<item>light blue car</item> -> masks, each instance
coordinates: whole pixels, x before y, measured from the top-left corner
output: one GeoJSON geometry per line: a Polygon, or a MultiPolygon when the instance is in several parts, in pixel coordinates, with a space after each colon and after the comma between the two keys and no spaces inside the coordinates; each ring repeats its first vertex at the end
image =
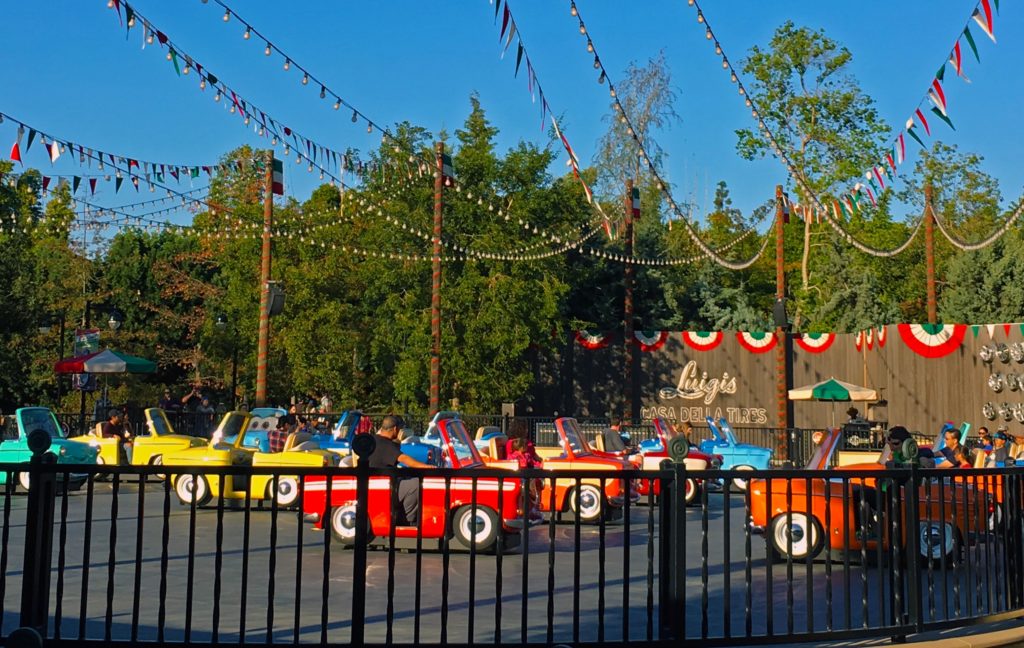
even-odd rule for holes
{"type": "MultiPolygon", "coordinates": [[[[722,456],[722,470],[763,470],[769,468],[773,453],[771,449],[749,444],[743,444],[738,442],[733,430],[727,420],[720,417],[717,422],[711,417],[707,417],[706,421],[714,438],[701,441],[700,450],[707,454],[722,456]]],[[[748,480],[744,479],[733,479],[732,484],[742,491],[746,491],[748,480]]]]}
{"type": "MultiPolygon", "coordinates": [[[[20,463],[27,462],[33,457],[28,445],[28,433],[41,428],[50,435],[50,448],[46,451],[55,455],[59,464],[78,464],[95,465],[99,450],[98,446],[68,440],[52,411],[44,407],[28,407],[17,409],[15,415],[16,425],[4,430],[4,438],[0,443],[0,463],[20,463]]],[[[30,476],[28,472],[20,472],[12,473],[0,472],[0,484],[6,484],[8,479],[12,479],[22,488],[27,491],[30,484],[30,476]]],[[[67,486],[68,490],[77,490],[87,479],[88,473],[68,473],[67,486]]],[[[58,480],[64,479],[65,475],[58,472],[58,480]]]]}
{"type": "MultiPolygon", "coordinates": [[[[265,453],[270,452],[269,437],[269,432],[275,429],[279,418],[287,415],[287,410],[282,408],[264,407],[251,409],[249,423],[241,446],[248,448],[253,448],[265,453]]],[[[233,444],[236,436],[232,435],[223,439],[223,443],[233,444]]]]}

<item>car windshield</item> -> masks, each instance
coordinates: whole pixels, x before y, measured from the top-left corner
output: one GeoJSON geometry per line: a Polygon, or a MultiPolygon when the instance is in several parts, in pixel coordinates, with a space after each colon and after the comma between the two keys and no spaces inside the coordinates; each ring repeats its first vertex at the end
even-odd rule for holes
{"type": "Polygon", "coordinates": [[[152,436],[162,436],[174,434],[164,411],[157,409],[146,409],[147,428],[152,436]]]}
{"type": "Polygon", "coordinates": [[[457,460],[459,467],[465,467],[482,463],[480,456],[467,431],[462,421],[458,419],[447,419],[445,429],[449,442],[457,460]]]}
{"type": "Polygon", "coordinates": [[[562,421],[561,429],[564,442],[572,451],[577,456],[588,454],[590,453],[590,449],[580,432],[576,419],[566,419],[562,421]]]}
{"type": "Polygon", "coordinates": [[[336,439],[347,439],[354,436],[354,431],[357,427],[361,417],[359,413],[347,412],[343,413],[333,431],[333,437],[336,439]]]}
{"type": "Polygon", "coordinates": [[[235,436],[235,445],[240,448],[245,435],[241,434],[245,428],[247,417],[244,413],[238,412],[229,412],[224,415],[214,434],[214,439],[227,439],[235,436]]]}
{"type": "Polygon", "coordinates": [[[31,432],[37,429],[43,429],[50,435],[51,439],[63,439],[65,437],[52,412],[46,408],[25,408],[18,410],[17,415],[18,424],[21,434],[26,436],[31,432]]]}
{"type": "Polygon", "coordinates": [[[719,426],[720,432],[723,436],[723,440],[726,440],[731,445],[739,445],[730,424],[724,419],[720,419],[719,426]]]}

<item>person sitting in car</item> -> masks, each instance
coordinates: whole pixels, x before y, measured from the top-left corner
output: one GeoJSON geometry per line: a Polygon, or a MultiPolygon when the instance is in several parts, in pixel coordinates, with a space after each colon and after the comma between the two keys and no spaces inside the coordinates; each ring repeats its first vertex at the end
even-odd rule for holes
{"type": "Polygon", "coordinates": [[[959,447],[963,455],[968,454],[960,447],[960,431],[951,428],[946,430],[944,435],[945,445],[939,452],[947,460],[937,466],[944,469],[960,467],[961,463],[954,457],[959,447]]]}
{"type": "Polygon", "coordinates": [[[288,437],[294,429],[295,423],[294,415],[289,414],[279,418],[276,426],[274,430],[269,431],[267,437],[269,449],[271,453],[283,452],[288,437]]]}
{"type": "Polygon", "coordinates": [[[1011,458],[1010,451],[1008,444],[1008,436],[1004,430],[1000,428],[993,436],[993,448],[986,460],[986,467],[1000,467],[1005,466],[1006,462],[1011,458]]]}
{"type": "Polygon", "coordinates": [[[127,430],[120,410],[113,408],[108,411],[108,420],[100,425],[101,436],[105,438],[114,438],[118,439],[118,449],[123,463],[128,463],[130,459],[130,447],[131,433],[127,430]]]}
{"type": "MultiPolygon", "coordinates": [[[[434,466],[419,461],[403,453],[401,446],[397,439],[404,426],[403,418],[395,415],[386,415],[375,437],[376,444],[374,449],[367,459],[370,468],[396,468],[399,463],[408,468],[433,468],[434,466]]],[[[396,525],[418,526],[420,506],[420,479],[412,477],[398,479],[397,484],[398,497],[404,517],[398,515],[396,525]]],[[[392,481],[392,488],[396,487],[392,481]]]]}

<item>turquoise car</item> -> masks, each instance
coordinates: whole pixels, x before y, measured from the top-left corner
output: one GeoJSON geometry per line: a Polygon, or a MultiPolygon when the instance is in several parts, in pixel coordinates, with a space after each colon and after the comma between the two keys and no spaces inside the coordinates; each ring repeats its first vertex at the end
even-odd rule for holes
{"type": "MultiPolygon", "coordinates": [[[[701,452],[722,457],[722,470],[763,470],[769,468],[773,453],[771,449],[749,444],[738,443],[733,430],[727,420],[720,417],[717,422],[711,417],[706,417],[708,426],[714,438],[701,441],[700,446],[701,452]]],[[[742,491],[746,490],[749,481],[745,479],[734,478],[731,483],[742,491]]]]}
{"type": "MultiPolygon", "coordinates": [[[[40,407],[27,407],[16,410],[15,417],[16,426],[10,426],[3,431],[4,437],[0,444],[0,464],[26,463],[31,459],[32,453],[28,445],[28,433],[41,428],[50,435],[50,447],[48,451],[54,454],[59,464],[74,464],[95,465],[100,448],[87,444],[68,440],[51,409],[40,407]]],[[[30,484],[30,477],[27,471],[0,472],[0,484],[6,484],[9,479],[14,480],[18,486],[27,491],[30,484]]],[[[69,490],[77,490],[87,480],[88,472],[68,474],[67,486],[69,490]]],[[[64,479],[65,473],[58,473],[58,479],[64,479]]]]}

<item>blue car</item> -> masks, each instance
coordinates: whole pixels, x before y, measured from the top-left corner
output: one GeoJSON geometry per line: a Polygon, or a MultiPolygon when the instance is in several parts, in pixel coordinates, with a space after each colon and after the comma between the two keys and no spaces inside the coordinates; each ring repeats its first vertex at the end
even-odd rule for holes
{"type": "MultiPolygon", "coordinates": [[[[84,467],[82,473],[68,473],[66,486],[68,490],[77,490],[86,481],[88,474],[84,466],[92,466],[96,464],[99,451],[98,445],[94,445],[68,440],[51,410],[44,407],[25,407],[15,411],[15,425],[3,430],[3,439],[0,443],[0,463],[22,463],[31,460],[32,453],[28,444],[28,433],[41,428],[50,435],[50,445],[47,451],[55,455],[59,464],[80,464],[84,467]]],[[[0,484],[6,484],[9,479],[26,491],[30,488],[30,474],[24,471],[15,473],[0,472],[0,484]]],[[[64,480],[64,473],[58,473],[58,480],[64,480]]]]}
{"type": "MultiPolygon", "coordinates": [[[[700,446],[701,451],[707,454],[722,456],[722,469],[731,470],[761,470],[769,468],[773,453],[771,449],[753,445],[738,443],[733,430],[727,420],[720,417],[717,422],[710,416],[705,419],[714,438],[701,441],[700,446]]],[[[745,491],[748,485],[748,479],[733,479],[732,483],[741,491],[745,491]]]]}
{"type": "MultiPolygon", "coordinates": [[[[249,423],[241,446],[248,448],[253,448],[265,453],[270,452],[269,437],[269,432],[276,428],[278,419],[287,415],[287,410],[282,408],[264,407],[251,409],[249,423]]],[[[234,444],[236,436],[232,435],[223,439],[223,443],[234,444]]]]}
{"type": "Polygon", "coordinates": [[[312,435],[312,441],[322,449],[331,451],[343,456],[348,456],[351,452],[351,441],[354,436],[362,418],[362,413],[358,410],[348,410],[343,412],[330,432],[321,433],[312,435]]]}
{"type": "MultiPolygon", "coordinates": [[[[945,457],[940,451],[946,447],[945,436],[948,431],[955,429],[954,423],[947,421],[941,428],[935,443],[932,447],[936,467],[940,466],[946,461],[945,457]]],[[[959,442],[961,446],[965,446],[969,432],[971,427],[971,423],[963,422],[959,429],[960,435],[959,442]]]]}

